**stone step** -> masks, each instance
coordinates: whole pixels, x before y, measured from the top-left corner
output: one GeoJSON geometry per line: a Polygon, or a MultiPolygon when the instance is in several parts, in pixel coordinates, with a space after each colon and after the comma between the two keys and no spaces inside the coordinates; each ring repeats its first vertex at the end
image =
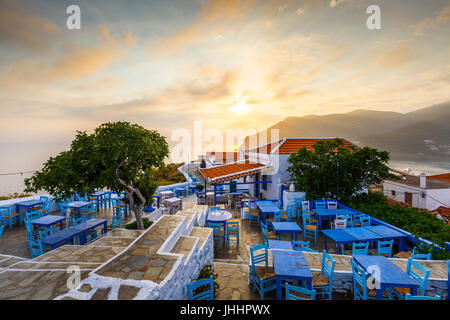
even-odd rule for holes
{"type": "Polygon", "coordinates": [[[197,241],[198,237],[192,237],[180,236],[178,240],[170,252],[172,253],[183,254],[185,257],[186,260],[187,258],[192,251],[197,241]]]}

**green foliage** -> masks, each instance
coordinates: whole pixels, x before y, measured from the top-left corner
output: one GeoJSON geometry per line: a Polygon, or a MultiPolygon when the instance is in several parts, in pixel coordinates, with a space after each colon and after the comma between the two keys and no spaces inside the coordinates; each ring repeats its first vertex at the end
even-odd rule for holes
{"type": "Polygon", "coordinates": [[[204,185],[200,184],[197,184],[195,187],[196,190],[202,191],[204,189],[204,185]]]}
{"type": "Polygon", "coordinates": [[[134,212],[137,219],[141,220],[140,215],[143,206],[147,203],[152,203],[152,198],[157,186],[151,173],[152,168],[164,167],[164,160],[167,156],[169,151],[167,141],[156,131],[148,130],[136,124],[131,124],[127,122],[104,123],[94,130],[93,135],[85,132],[77,132],[76,138],[72,141],[70,149],[61,153],[55,157],[51,157],[44,165],[42,170],[37,172],[31,177],[25,180],[26,192],[36,192],[40,190],[45,190],[54,196],[70,197],[77,192],[81,194],[92,193],[94,189],[106,189],[116,192],[126,192],[128,196],[125,200],[134,212]],[[142,200],[138,195],[142,195],[142,200]]]}
{"type": "MultiPolygon", "coordinates": [[[[149,228],[153,223],[153,221],[152,221],[147,218],[142,218],[143,224],[145,229],[149,228]]],[[[134,222],[124,225],[125,229],[136,230],[137,228],[137,224],[135,220],[134,222]]]]}
{"type": "MultiPolygon", "coordinates": [[[[220,287],[219,283],[216,280],[218,276],[214,271],[213,266],[208,264],[203,267],[199,274],[199,276],[197,280],[202,279],[209,279],[212,275],[213,277],[214,297],[215,299],[216,297],[217,291],[220,287]]],[[[204,291],[208,290],[210,288],[207,286],[200,286],[202,287],[198,287],[194,294],[195,295],[204,291]]]]}
{"type": "MultiPolygon", "coordinates": [[[[432,254],[432,258],[437,260],[450,258],[450,251],[445,246],[445,242],[450,241],[450,227],[429,212],[422,210],[411,208],[406,208],[399,205],[390,205],[383,194],[378,192],[370,192],[367,194],[361,194],[353,198],[345,204],[350,207],[409,232],[416,238],[420,237],[428,240],[440,246],[444,250],[438,251],[433,249],[432,254]]],[[[421,253],[427,253],[430,248],[425,245],[421,245],[416,250],[421,253]]]]}
{"type": "Polygon", "coordinates": [[[310,151],[303,147],[297,153],[291,154],[288,160],[290,164],[288,170],[297,190],[305,191],[307,199],[337,198],[337,192],[340,200],[348,200],[357,192],[372,185],[381,183],[385,179],[394,177],[389,172],[387,164],[389,161],[389,153],[386,151],[379,151],[373,148],[365,147],[358,149],[353,146],[346,146],[342,139],[336,138],[335,140],[329,141],[319,140],[313,146],[315,151],[310,151]],[[336,189],[338,184],[339,190],[336,189]]]}
{"type": "Polygon", "coordinates": [[[154,178],[158,186],[162,186],[167,185],[184,182],[186,180],[183,174],[179,173],[177,169],[185,163],[171,163],[164,166],[165,167],[153,168],[151,171],[152,175],[154,178]]]}

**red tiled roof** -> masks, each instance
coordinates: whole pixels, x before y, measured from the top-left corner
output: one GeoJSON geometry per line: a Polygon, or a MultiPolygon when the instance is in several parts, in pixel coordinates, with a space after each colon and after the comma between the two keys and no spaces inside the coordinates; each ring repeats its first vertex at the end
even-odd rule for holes
{"type": "Polygon", "coordinates": [[[439,174],[435,175],[427,176],[427,178],[432,178],[430,179],[445,181],[450,182],[450,173],[446,173],[442,174],[439,174]]]}
{"type": "MultiPolygon", "coordinates": [[[[318,141],[331,141],[335,138],[286,138],[288,139],[283,139],[277,142],[265,146],[250,150],[250,152],[263,153],[270,154],[276,146],[281,145],[274,153],[279,154],[291,154],[296,152],[303,147],[310,151],[314,151],[313,145],[318,141]]],[[[345,146],[349,147],[352,146],[358,149],[358,147],[353,144],[345,139],[342,139],[345,146]]]]}
{"type": "Polygon", "coordinates": [[[209,182],[216,183],[230,180],[245,176],[252,175],[261,172],[261,169],[266,166],[263,164],[246,161],[245,162],[241,162],[229,164],[224,165],[205,169],[200,169],[200,172],[209,182]]]}
{"type": "Polygon", "coordinates": [[[450,208],[442,206],[438,207],[437,209],[433,210],[433,211],[437,212],[443,216],[448,217],[446,218],[450,218],[450,208]]]}

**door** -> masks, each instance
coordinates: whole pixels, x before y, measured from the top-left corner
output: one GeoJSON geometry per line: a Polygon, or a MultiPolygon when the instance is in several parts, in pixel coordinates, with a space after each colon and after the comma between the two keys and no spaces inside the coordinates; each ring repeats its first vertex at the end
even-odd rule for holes
{"type": "Polygon", "coordinates": [[[406,192],[405,193],[405,203],[411,206],[412,206],[412,193],[406,192]]]}

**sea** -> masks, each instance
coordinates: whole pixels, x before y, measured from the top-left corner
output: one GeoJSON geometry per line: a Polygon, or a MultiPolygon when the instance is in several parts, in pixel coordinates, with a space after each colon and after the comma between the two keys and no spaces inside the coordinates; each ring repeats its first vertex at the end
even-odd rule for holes
{"type": "MultiPolygon", "coordinates": [[[[12,146],[7,146],[0,144],[0,149],[1,153],[0,160],[0,196],[6,196],[13,193],[21,193],[25,190],[24,179],[33,176],[31,171],[40,170],[43,164],[49,157],[58,154],[54,150],[55,146],[43,146],[42,144],[37,148],[32,145],[25,147],[16,148],[12,146]]],[[[450,161],[432,162],[427,163],[404,160],[392,160],[389,167],[400,170],[411,169],[412,173],[417,175],[423,172],[429,175],[433,174],[437,174],[450,172],[450,161]]]]}

